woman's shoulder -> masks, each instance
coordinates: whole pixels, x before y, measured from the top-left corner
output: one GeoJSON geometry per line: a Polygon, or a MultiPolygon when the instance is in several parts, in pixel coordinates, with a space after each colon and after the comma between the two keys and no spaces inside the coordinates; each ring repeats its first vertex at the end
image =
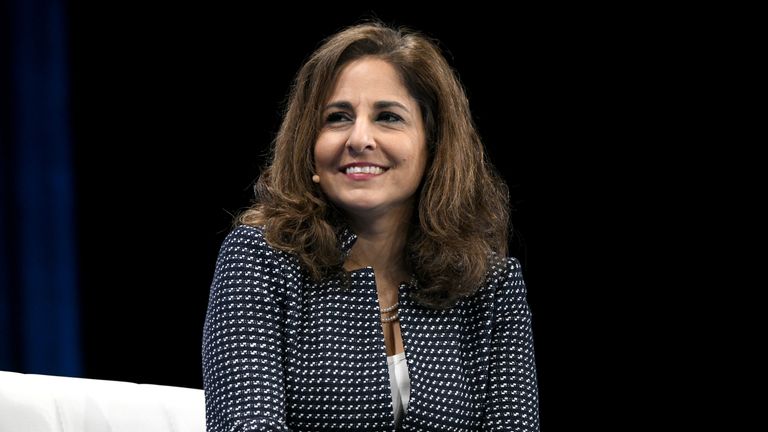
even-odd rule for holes
{"type": "Polygon", "coordinates": [[[235,305],[254,296],[275,300],[282,305],[293,301],[299,294],[299,283],[300,273],[294,269],[296,262],[289,253],[273,248],[267,241],[263,227],[243,225],[239,225],[229,231],[222,242],[216,263],[212,286],[212,298],[232,298],[235,305]]]}
{"type": "Polygon", "coordinates": [[[269,246],[265,239],[264,230],[263,226],[254,226],[241,224],[231,229],[224,239],[223,245],[234,244],[252,244],[255,246],[269,246]]]}
{"type": "Polygon", "coordinates": [[[220,248],[220,255],[231,255],[255,257],[274,262],[283,261],[290,258],[288,253],[279,250],[268,244],[263,226],[242,225],[238,225],[231,230],[225,237],[220,248]]]}
{"type": "Polygon", "coordinates": [[[508,256],[494,256],[490,261],[486,281],[487,281],[486,285],[497,285],[502,284],[511,279],[522,278],[522,266],[520,262],[516,257],[508,256]]]}
{"type": "Polygon", "coordinates": [[[497,293],[506,291],[506,295],[511,293],[509,291],[524,295],[526,290],[521,262],[516,257],[507,256],[505,257],[497,257],[491,260],[491,264],[488,270],[485,284],[478,290],[478,294],[491,294],[493,298],[497,293]]]}

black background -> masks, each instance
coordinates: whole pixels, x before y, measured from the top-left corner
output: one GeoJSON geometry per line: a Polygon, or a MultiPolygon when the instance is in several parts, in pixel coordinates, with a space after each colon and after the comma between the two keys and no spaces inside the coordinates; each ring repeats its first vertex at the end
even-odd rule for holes
{"type": "MultiPolygon", "coordinates": [[[[279,122],[282,104],[295,71],[323,37],[370,15],[372,11],[332,5],[268,12],[258,6],[168,4],[90,5],[74,2],[70,8],[70,30],[72,94],[86,376],[201,388],[201,334],[209,286],[218,249],[234,213],[249,204],[252,186],[279,122]]],[[[510,253],[523,261],[533,318],[543,424],[563,421],[573,425],[592,415],[581,394],[614,359],[604,351],[602,335],[611,324],[611,315],[592,303],[624,282],[616,276],[625,259],[610,249],[617,217],[628,210],[614,197],[629,193],[620,180],[645,133],[637,123],[638,105],[631,101],[653,97],[653,66],[638,60],[647,57],[643,43],[652,33],[621,13],[603,21],[587,11],[560,10],[518,11],[445,9],[421,12],[406,10],[373,12],[386,22],[411,26],[437,38],[466,87],[478,128],[495,164],[511,188],[515,232],[510,253]]]]}

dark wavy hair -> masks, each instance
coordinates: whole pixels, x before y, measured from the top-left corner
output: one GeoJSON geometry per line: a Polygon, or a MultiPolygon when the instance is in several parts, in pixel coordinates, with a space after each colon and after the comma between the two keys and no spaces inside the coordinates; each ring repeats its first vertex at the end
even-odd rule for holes
{"type": "Polygon", "coordinates": [[[416,196],[413,218],[406,245],[407,261],[418,282],[417,298],[423,305],[434,308],[445,308],[474,293],[484,282],[493,260],[499,260],[506,256],[509,228],[509,193],[506,185],[489,161],[473,121],[464,89],[456,74],[443,55],[436,41],[419,32],[403,27],[391,27],[377,20],[348,27],[326,39],[300,69],[291,87],[282,123],[271,149],[270,162],[262,172],[254,188],[256,197],[253,205],[238,216],[236,223],[264,227],[266,239],[273,247],[295,254],[315,281],[341,271],[344,259],[340,251],[338,232],[346,226],[343,215],[311,180],[314,169],[313,148],[322,125],[321,112],[341,70],[347,64],[364,56],[382,59],[395,66],[409,92],[419,104],[424,121],[429,157],[426,172],[416,196]]]}

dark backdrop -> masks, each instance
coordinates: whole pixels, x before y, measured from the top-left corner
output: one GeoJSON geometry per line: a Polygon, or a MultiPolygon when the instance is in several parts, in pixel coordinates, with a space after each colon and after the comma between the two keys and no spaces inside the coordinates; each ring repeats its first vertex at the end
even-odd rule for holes
{"type": "MultiPolygon", "coordinates": [[[[70,7],[72,112],[85,376],[201,388],[200,344],[204,314],[217,251],[235,213],[249,203],[251,187],[278,124],[281,106],[296,69],[322,38],[371,12],[339,5],[309,8],[296,6],[287,11],[269,13],[257,6],[168,4],[124,5],[74,3],[70,7]]],[[[494,162],[510,186],[513,201],[511,253],[523,261],[532,312],[539,373],[543,424],[592,416],[588,410],[575,411],[585,384],[593,379],[583,365],[611,362],[595,354],[599,320],[590,308],[601,278],[610,273],[609,265],[594,262],[585,250],[594,247],[594,229],[611,216],[595,198],[613,169],[595,160],[599,147],[611,144],[625,120],[619,99],[627,95],[626,79],[634,37],[621,33],[621,17],[610,24],[574,19],[569,11],[512,12],[441,9],[421,13],[410,10],[376,11],[384,21],[413,26],[439,39],[466,86],[477,125],[494,162]]]]}
{"type": "MultiPolygon", "coordinates": [[[[248,204],[252,185],[279,121],[280,107],[296,69],[322,38],[372,12],[349,5],[268,5],[205,4],[196,6],[179,2],[86,2],[79,0],[15,0],[0,2],[0,370],[201,387],[200,342],[208,291],[218,248],[230,225],[231,215],[248,204]]],[[[723,295],[704,295],[694,277],[711,278],[712,256],[723,257],[708,243],[721,222],[701,223],[718,208],[729,212],[723,179],[734,166],[725,157],[735,139],[717,131],[731,125],[714,118],[736,105],[716,99],[749,80],[720,74],[729,68],[741,75],[737,60],[756,58],[743,50],[754,29],[721,9],[660,6],[510,6],[502,10],[469,4],[418,11],[411,5],[394,4],[376,10],[384,21],[413,26],[439,39],[466,86],[477,124],[493,160],[511,187],[515,232],[510,249],[522,262],[532,308],[543,430],[615,430],[645,423],[658,429],[659,419],[675,413],[686,424],[727,411],[713,386],[722,363],[700,373],[694,366],[713,356],[731,336],[704,331],[707,351],[689,361],[674,354],[690,345],[701,324],[684,316],[692,310],[722,318],[695,302],[703,297],[722,302],[723,295]],[[693,403],[694,413],[681,409],[683,387],[717,407],[693,403]],[[700,212],[683,211],[697,196],[706,197],[700,212]],[[705,269],[688,270],[686,260],[704,263],[705,269]],[[691,243],[708,257],[692,259],[691,243]]]]}

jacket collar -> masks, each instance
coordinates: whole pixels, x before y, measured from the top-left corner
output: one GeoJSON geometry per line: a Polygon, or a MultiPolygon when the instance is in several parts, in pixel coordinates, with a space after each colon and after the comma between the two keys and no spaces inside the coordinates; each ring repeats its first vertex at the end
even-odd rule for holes
{"type": "Polygon", "coordinates": [[[342,253],[345,257],[350,253],[351,249],[356,241],[358,236],[350,229],[348,225],[343,225],[338,231],[337,237],[341,248],[342,253]]]}

